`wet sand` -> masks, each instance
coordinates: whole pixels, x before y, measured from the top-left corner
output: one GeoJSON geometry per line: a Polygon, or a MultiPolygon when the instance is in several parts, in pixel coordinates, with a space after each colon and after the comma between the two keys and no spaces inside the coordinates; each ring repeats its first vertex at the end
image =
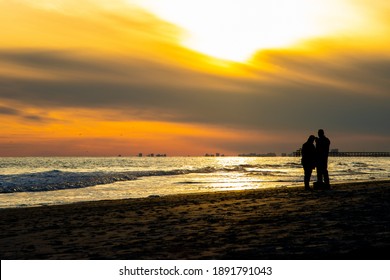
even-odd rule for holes
{"type": "Polygon", "coordinates": [[[0,209],[0,259],[58,259],[62,260],[75,259],[236,259],[390,259],[390,180],[333,185],[333,190],[309,192],[301,188],[286,188],[158,197],[151,198],[93,202],[72,204],[68,205],[13,209],[0,209]]]}

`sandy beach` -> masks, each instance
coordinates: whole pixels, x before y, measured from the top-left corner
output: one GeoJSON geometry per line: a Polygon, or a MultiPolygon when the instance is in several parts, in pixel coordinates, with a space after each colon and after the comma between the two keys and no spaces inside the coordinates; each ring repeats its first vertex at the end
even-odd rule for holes
{"type": "Polygon", "coordinates": [[[0,259],[170,259],[390,259],[390,180],[333,185],[333,190],[307,192],[301,187],[227,192],[108,201],[81,203],[67,205],[12,209],[0,209],[0,259]]]}

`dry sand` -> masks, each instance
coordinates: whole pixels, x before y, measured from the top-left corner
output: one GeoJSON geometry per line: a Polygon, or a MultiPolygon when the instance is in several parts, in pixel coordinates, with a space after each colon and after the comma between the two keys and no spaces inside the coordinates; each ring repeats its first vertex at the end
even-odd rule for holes
{"type": "Polygon", "coordinates": [[[80,203],[69,205],[14,209],[0,209],[0,259],[183,259],[390,259],[390,181],[338,184],[328,191],[305,191],[301,188],[289,188],[172,196],[154,198],[80,203]]]}

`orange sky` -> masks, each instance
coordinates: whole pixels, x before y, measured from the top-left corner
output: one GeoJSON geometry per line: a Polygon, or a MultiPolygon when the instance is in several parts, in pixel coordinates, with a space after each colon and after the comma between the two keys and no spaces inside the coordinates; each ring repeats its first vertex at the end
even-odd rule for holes
{"type": "Polygon", "coordinates": [[[46,1],[0,0],[0,121],[1,125],[0,156],[69,156],[73,155],[106,156],[164,153],[171,155],[200,155],[219,152],[229,155],[241,153],[292,152],[320,128],[324,128],[334,147],[341,150],[390,151],[389,106],[390,45],[389,1],[346,0],[340,1],[301,0],[293,1],[260,1],[248,0],[232,1],[118,0],[108,1],[62,0],[46,1]]]}

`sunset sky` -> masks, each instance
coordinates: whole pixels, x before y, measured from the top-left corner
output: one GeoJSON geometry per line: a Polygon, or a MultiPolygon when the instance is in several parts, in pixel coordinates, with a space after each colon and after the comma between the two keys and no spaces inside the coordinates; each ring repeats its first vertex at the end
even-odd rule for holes
{"type": "Polygon", "coordinates": [[[390,151],[390,1],[382,0],[184,0],[0,0],[0,156],[107,156],[164,153],[171,155],[200,155],[217,152],[232,155],[243,153],[289,153],[299,148],[309,135],[322,128],[331,141],[331,147],[344,151],[390,151]]]}

